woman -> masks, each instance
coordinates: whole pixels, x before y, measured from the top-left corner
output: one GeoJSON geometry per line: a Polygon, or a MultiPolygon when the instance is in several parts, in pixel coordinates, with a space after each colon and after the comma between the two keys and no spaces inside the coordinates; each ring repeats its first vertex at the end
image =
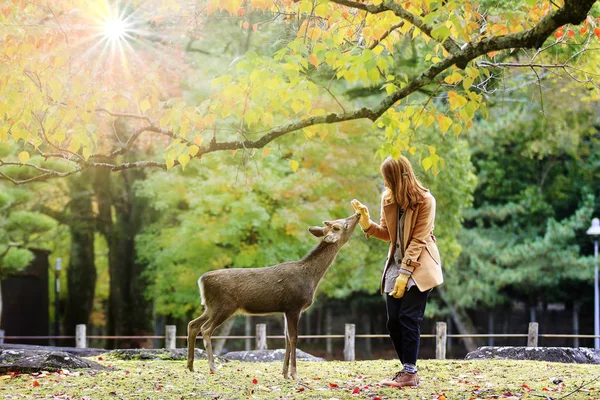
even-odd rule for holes
{"type": "Polygon", "coordinates": [[[395,387],[417,386],[419,382],[416,363],[419,349],[420,327],[429,293],[433,287],[440,285],[443,281],[440,258],[433,233],[435,214],[435,199],[431,194],[417,179],[409,160],[402,155],[397,161],[391,158],[385,159],[380,168],[385,186],[381,203],[381,219],[379,224],[370,220],[368,209],[356,199],[351,202],[355,211],[361,214],[360,224],[368,239],[371,236],[391,243],[381,282],[381,294],[386,293],[387,327],[395,349],[403,367],[391,380],[383,383],[395,387]]]}

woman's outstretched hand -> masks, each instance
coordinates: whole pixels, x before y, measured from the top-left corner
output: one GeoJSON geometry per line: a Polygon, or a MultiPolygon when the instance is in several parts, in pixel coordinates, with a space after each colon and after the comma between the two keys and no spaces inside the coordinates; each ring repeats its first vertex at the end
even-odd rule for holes
{"type": "Polygon", "coordinates": [[[351,200],[351,204],[355,211],[361,215],[359,222],[360,225],[363,230],[367,230],[371,227],[371,222],[369,212],[367,206],[366,206],[361,203],[356,199],[351,200]]]}

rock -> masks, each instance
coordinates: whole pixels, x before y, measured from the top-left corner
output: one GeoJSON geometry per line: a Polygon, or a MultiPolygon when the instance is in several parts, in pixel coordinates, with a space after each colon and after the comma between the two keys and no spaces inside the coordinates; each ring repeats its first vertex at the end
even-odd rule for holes
{"type": "MultiPolygon", "coordinates": [[[[229,352],[220,356],[225,359],[230,360],[260,362],[283,361],[285,354],[285,349],[276,349],[274,350],[257,350],[247,351],[229,352]]],[[[296,351],[296,356],[297,360],[308,361],[325,361],[325,359],[313,356],[298,349],[296,351]]]]}
{"type": "MultiPolygon", "coordinates": [[[[187,360],[187,348],[179,348],[177,349],[122,349],[110,351],[107,355],[122,360],[187,360]]],[[[206,354],[203,350],[195,349],[195,359],[207,359],[206,354]]]]}
{"type": "Polygon", "coordinates": [[[22,373],[29,373],[43,371],[52,371],[81,369],[106,370],[107,368],[93,361],[87,360],[73,355],[66,352],[54,351],[32,350],[0,350],[0,373],[6,373],[10,371],[22,373]]]}
{"type": "Polygon", "coordinates": [[[80,357],[91,357],[106,353],[111,350],[92,348],[84,348],[64,347],[42,346],[31,345],[15,344],[8,344],[0,344],[0,350],[29,350],[52,351],[60,351],[79,356],[80,357]]]}
{"type": "Polygon", "coordinates": [[[587,348],[549,347],[494,347],[484,346],[466,355],[465,359],[469,360],[484,359],[491,359],[495,358],[517,360],[530,360],[567,363],[590,364],[600,364],[600,351],[587,348]]]}

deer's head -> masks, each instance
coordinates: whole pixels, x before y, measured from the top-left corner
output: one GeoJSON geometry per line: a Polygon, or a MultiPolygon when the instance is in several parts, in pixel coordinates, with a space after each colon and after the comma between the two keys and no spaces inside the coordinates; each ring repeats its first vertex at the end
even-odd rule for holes
{"type": "Polygon", "coordinates": [[[323,221],[324,227],[313,226],[309,228],[309,232],[318,237],[323,237],[323,242],[335,244],[341,247],[350,239],[357,225],[361,215],[357,213],[347,218],[331,221],[323,221]]]}

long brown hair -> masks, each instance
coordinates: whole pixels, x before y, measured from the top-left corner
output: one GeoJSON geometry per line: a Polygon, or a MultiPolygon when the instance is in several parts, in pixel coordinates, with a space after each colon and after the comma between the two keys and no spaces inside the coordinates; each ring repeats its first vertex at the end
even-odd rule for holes
{"type": "Polygon", "coordinates": [[[424,193],[428,191],[416,177],[410,162],[405,156],[400,156],[397,161],[388,156],[379,167],[384,180],[386,188],[384,195],[389,196],[399,205],[401,209],[415,208],[417,203],[423,198],[424,193]]]}

